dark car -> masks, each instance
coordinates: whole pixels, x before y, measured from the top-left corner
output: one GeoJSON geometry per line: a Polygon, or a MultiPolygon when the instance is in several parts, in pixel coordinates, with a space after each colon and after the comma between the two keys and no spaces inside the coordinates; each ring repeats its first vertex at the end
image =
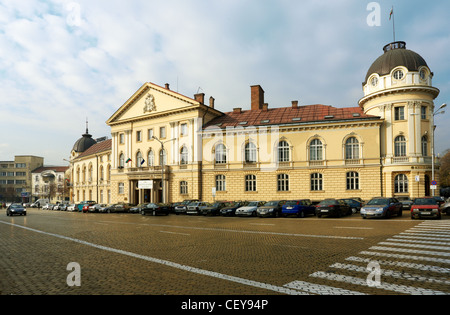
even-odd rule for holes
{"type": "Polygon", "coordinates": [[[248,204],[249,203],[244,201],[241,201],[237,202],[233,202],[229,205],[225,207],[220,210],[220,214],[223,216],[234,216],[236,212],[237,209],[244,206],[248,204]]]}
{"type": "Polygon", "coordinates": [[[344,200],[340,199],[326,199],[322,201],[316,206],[316,214],[318,218],[322,217],[322,215],[333,216],[339,217],[352,214],[352,211],[350,207],[344,200]]]}
{"type": "Polygon", "coordinates": [[[110,206],[105,208],[104,211],[104,212],[111,213],[121,213],[129,211],[125,208],[125,207],[123,203],[118,203],[120,204],[114,204],[110,206]]]}
{"type": "Polygon", "coordinates": [[[193,215],[197,215],[201,214],[203,209],[207,207],[210,207],[211,205],[210,203],[198,201],[199,202],[192,202],[189,204],[187,206],[186,214],[193,215]]]}
{"type": "Polygon", "coordinates": [[[359,200],[351,199],[341,199],[349,205],[353,213],[359,212],[363,205],[359,200]]]}
{"type": "Polygon", "coordinates": [[[286,200],[278,200],[274,201],[270,201],[266,202],[263,206],[259,206],[257,209],[257,216],[260,217],[281,217],[282,213],[282,208],[283,206],[286,202],[286,200]]]}
{"type": "Polygon", "coordinates": [[[142,203],[130,208],[129,211],[131,213],[141,213],[142,208],[146,206],[149,203],[142,203]]]}
{"type": "Polygon", "coordinates": [[[441,196],[435,196],[433,197],[437,202],[439,206],[442,206],[445,202],[445,198],[441,196]]]}
{"type": "Polygon", "coordinates": [[[411,208],[411,219],[421,219],[426,217],[431,218],[441,219],[441,210],[439,205],[435,198],[431,197],[426,197],[422,198],[416,198],[411,208]]]}
{"type": "Polygon", "coordinates": [[[9,216],[18,215],[22,215],[26,216],[27,213],[25,208],[20,204],[16,203],[12,203],[14,204],[9,205],[6,210],[6,215],[9,216]]]}
{"type": "Polygon", "coordinates": [[[395,198],[381,197],[377,197],[371,199],[366,205],[362,207],[360,213],[363,218],[376,217],[388,218],[393,215],[402,216],[402,211],[403,205],[395,198]]]}
{"type": "Polygon", "coordinates": [[[292,215],[294,215],[298,217],[305,217],[305,216],[310,214],[315,215],[315,212],[316,208],[314,207],[309,199],[300,199],[298,200],[289,200],[283,205],[282,210],[282,215],[286,217],[292,215]]]}
{"type": "Polygon", "coordinates": [[[202,214],[206,216],[207,215],[220,215],[220,211],[223,207],[224,208],[231,204],[228,202],[215,202],[210,206],[204,207],[202,210],[202,214]]]}
{"type": "Polygon", "coordinates": [[[146,215],[149,214],[154,216],[159,215],[169,215],[170,211],[170,206],[166,204],[161,204],[149,203],[142,207],[142,208],[140,212],[142,215],[146,215]]]}
{"type": "Polygon", "coordinates": [[[399,202],[402,203],[402,210],[406,210],[408,211],[410,210],[413,203],[413,199],[412,201],[410,197],[398,197],[399,202]]]}

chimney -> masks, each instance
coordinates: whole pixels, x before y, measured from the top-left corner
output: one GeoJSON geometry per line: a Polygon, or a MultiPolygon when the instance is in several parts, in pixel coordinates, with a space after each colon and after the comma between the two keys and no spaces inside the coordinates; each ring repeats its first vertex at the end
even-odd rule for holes
{"type": "Polygon", "coordinates": [[[242,112],[242,108],[234,108],[233,111],[233,113],[240,114],[242,112]]]}
{"type": "Polygon", "coordinates": [[[259,84],[254,86],[251,86],[251,110],[261,110],[263,106],[264,102],[264,91],[259,84]]]}
{"type": "Polygon", "coordinates": [[[194,97],[195,100],[202,104],[204,104],[204,100],[205,94],[203,93],[199,93],[201,94],[195,94],[194,97]]]}
{"type": "Polygon", "coordinates": [[[292,101],[292,108],[298,108],[298,101],[292,101]]]}
{"type": "Polygon", "coordinates": [[[264,103],[262,107],[263,112],[264,111],[268,111],[268,103],[264,103]]]}
{"type": "Polygon", "coordinates": [[[165,86],[166,89],[169,90],[170,90],[170,88],[169,83],[166,83],[165,86]]]}
{"type": "Polygon", "coordinates": [[[209,100],[210,106],[210,107],[214,109],[214,105],[215,99],[211,96],[209,100]]]}

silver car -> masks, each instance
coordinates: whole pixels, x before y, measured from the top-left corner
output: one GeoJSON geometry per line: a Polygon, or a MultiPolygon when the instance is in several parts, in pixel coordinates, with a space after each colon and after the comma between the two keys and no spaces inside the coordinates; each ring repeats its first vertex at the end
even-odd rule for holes
{"type": "Polygon", "coordinates": [[[235,215],[238,216],[257,216],[257,208],[262,206],[267,202],[263,201],[250,201],[247,205],[236,209],[235,215]]]}

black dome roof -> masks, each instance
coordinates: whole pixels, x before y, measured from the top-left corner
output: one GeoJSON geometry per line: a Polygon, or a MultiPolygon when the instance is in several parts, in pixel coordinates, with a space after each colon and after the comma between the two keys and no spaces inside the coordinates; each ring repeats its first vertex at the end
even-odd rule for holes
{"type": "Polygon", "coordinates": [[[425,60],[418,54],[410,50],[406,49],[406,43],[401,41],[397,41],[399,42],[394,42],[387,45],[383,48],[384,54],[377,59],[372,65],[369,69],[366,76],[365,81],[366,82],[372,74],[376,73],[381,76],[389,74],[395,67],[402,66],[406,67],[410,71],[418,71],[421,66],[428,66],[425,60]]]}
{"type": "Polygon", "coordinates": [[[89,134],[87,130],[86,129],[86,133],[82,135],[82,138],[81,138],[74,144],[73,149],[76,152],[83,152],[90,148],[92,146],[97,143],[96,140],[92,139],[92,135],[89,134]]]}

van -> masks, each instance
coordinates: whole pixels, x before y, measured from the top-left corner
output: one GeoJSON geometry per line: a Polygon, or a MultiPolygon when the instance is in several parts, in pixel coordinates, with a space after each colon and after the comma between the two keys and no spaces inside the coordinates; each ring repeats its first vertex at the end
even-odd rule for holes
{"type": "Polygon", "coordinates": [[[45,205],[49,203],[49,199],[37,199],[39,200],[35,201],[35,203],[34,203],[36,207],[41,208],[45,205]]]}

